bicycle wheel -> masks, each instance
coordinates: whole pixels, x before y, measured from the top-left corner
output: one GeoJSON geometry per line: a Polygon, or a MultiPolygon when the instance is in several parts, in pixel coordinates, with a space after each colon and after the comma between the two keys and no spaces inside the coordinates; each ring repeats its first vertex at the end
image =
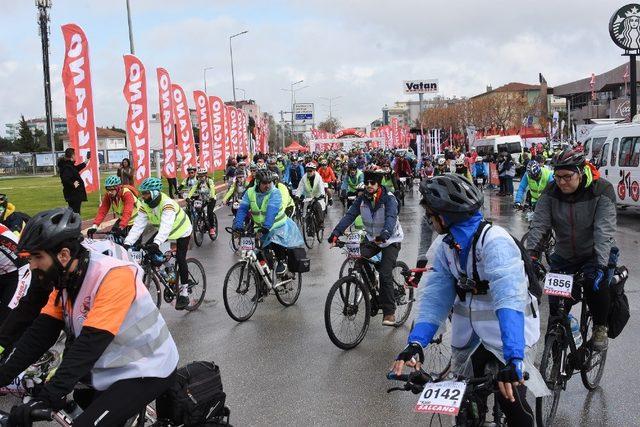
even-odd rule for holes
{"type": "Polygon", "coordinates": [[[339,278],[341,278],[349,274],[349,271],[355,267],[356,260],[353,258],[347,257],[343,262],[340,268],[339,273],[339,278]]]}
{"type": "Polygon", "coordinates": [[[295,304],[300,295],[302,284],[302,273],[288,273],[294,276],[286,281],[283,285],[277,286],[275,289],[275,295],[277,299],[283,306],[287,307],[295,304]]]}
{"type": "Polygon", "coordinates": [[[314,216],[311,214],[307,214],[307,216],[303,218],[303,223],[302,232],[305,245],[308,249],[312,249],[315,244],[315,225],[314,216]]]}
{"type": "Polygon", "coordinates": [[[239,250],[240,244],[240,240],[241,238],[239,234],[238,234],[235,238],[233,234],[231,236],[230,245],[233,251],[236,252],[239,250]]]}
{"type": "Polygon", "coordinates": [[[607,350],[599,351],[594,351],[591,347],[590,342],[593,332],[593,320],[586,305],[583,302],[581,318],[581,329],[583,337],[583,342],[588,344],[584,348],[587,352],[584,363],[580,370],[581,377],[584,387],[591,391],[596,389],[599,385],[603,374],[607,355],[607,350]]]}
{"type": "Polygon", "coordinates": [[[370,318],[370,301],[368,291],[363,283],[351,276],[346,276],[339,279],[332,285],[327,296],[324,313],[325,327],[331,341],[339,348],[346,350],[356,347],[364,338],[368,329],[370,318]]]}
{"type": "Polygon", "coordinates": [[[186,259],[189,277],[188,281],[189,301],[190,299],[189,305],[184,309],[188,311],[195,311],[200,306],[204,299],[206,292],[206,274],[203,266],[197,259],[191,258],[186,259]]]}
{"type": "Polygon", "coordinates": [[[193,230],[193,236],[196,246],[201,247],[203,240],[204,236],[202,232],[201,221],[201,215],[196,213],[190,217],[191,221],[193,230]]]}
{"type": "Polygon", "coordinates": [[[318,227],[316,231],[316,237],[318,241],[319,245],[324,239],[324,227],[318,227]]]}
{"type": "Polygon", "coordinates": [[[451,348],[451,330],[452,332],[450,317],[449,317],[436,332],[429,345],[424,350],[425,361],[423,364],[423,368],[426,372],[433,373],[435,378],[441,378],[449,371],[451,364],[451,359],[452,355],[451,348]]]}
{"type": "Polygon", "coordinates": [[[256,310],[260,296],[258,292],[259,284],[258,285],[259,277],[257,271],[245,261],[239,261],[231,266],[224,279],[224,284],[222,288],[222,295],[224,302],[224,307],[231,318],[237,322],[243,322],[251,317],[256,310]]]}
{"type": "Polygon", "coordinates": [[[560,397],[564,384],[561,371],[562,363],[565,358],[566,352],[566,348],[561,341],[561,337],[554,333],[545,335],[545,343],[540,366],[540,372],[547,386],[551,392],[550,396],[540,397],[536,398],[536,418],[538,427],[546,427],[552,425],[557,410],[560,397]]]}
{"type": "Polygon", "coordinates": [[[394,285],[394,297],[396,308],[395,314],[396,318],[395,327],[399,327],[405,323],[410,315],[414,300],[414,287],[405,287],[405,280],[402,273],[409,270],[407,264],[401,261],[396,261],[395,267],[393,268],[392,273],[394,285]]]}
{"type": "Polygon", "coordinates": [[[213,241],[217,240],[218,234],[218,221],[217,216],[214,211],[210,222],[212,227],[215,230],[213,234],[209,233],[210,240],[213,241]]]}
{"type": "Polygon", "coordinates": [[[146,272],[143,278],[143,282],[145,286],[148,290],[153,301],[157,308],[160,308],[161,304],[162,297],[161,286],[157,277],[151,272],[146,272]]]}

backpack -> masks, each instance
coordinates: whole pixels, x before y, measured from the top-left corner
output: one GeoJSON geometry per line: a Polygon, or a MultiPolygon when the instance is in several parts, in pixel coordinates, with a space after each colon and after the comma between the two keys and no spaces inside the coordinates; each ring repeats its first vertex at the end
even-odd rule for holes
{"type": "Polygon", "coordinates": [[[123,188],[126,188],[131,191],[136,198],[139,198],[140,194],[139,190],[135,187],[135,186],[127,184],[123,184],[123,188]]]}
{"type": "MultiPolygon", "coordinates": [[[[543,290],[537,275],[536,270],[530,257],[522,244],[519,240],[509,233],[509,234],[519,249],[524,266],[528,281],[528,291],[537,298],[539,305],[543,294],[543,290]]],[[[492,226],[491,222],[483,220],[480,224],[473,237],[472,246],[472,272],[474,281],[479,284],[484,283],[486,287],[489,283],[480,280],[477,269],[476,246],[479,239],[482,235],[482,242],[484,245],[484,239],[486,235],[485,228],[489,230],[492,226]]],[[[534,316],[535,318],[535,310],[533,310],[534,316]]]]}
{"type": "Polygon", "coordinates": [[[158,415],[169,420],[173,425],[200,426],[210,423],[214,425],[228,425],[229,409],[225,407],[226,395],[223,391],[219,367],[212,362],[202,361],[194,361],[177,370],[176,375],[176,382],[162,395],[156,401],[156,406],[163,409],[158,415]]]}
{"type": "Polygon", "coordinates": [[[628,299],[624,292],[624,286],[628,277],[628,271],[626,267],[622,266],[616,268],[615,272],[610,284],[610,306],[609,315],[607,320],[608,330],[608,337],[614,339],[620,334],[626,325],[630,317],[630,308],[628,299]]]}

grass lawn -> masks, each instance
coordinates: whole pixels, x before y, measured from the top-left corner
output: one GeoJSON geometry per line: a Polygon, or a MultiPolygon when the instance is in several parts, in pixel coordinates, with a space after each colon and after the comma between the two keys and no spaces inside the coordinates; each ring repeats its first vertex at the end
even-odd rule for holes
{"type": "MultiPolygon", "coordinates": [[[[31,215],[41,211],[57,207],[67,206],[62,193],[62,185],[58,176],[29,176],[31,177],[5,178],[0,177],[0,193],[7,194],[9,201],[16,206],[16,210],[24,212],[31,215]]],[[[88,201],[82,204],[81,212],[83,220],[92,218],[96,215],[99,203],[99,195],[97,191],[88,195],[88,201]]],[[[115,171],[110,173],[101,171],[101,184],[102,194],[104,194],[104,180],[111,174],[115,174],[115,171]]],[[[217,172],[213,175],[217,184],[222,183],[222,172],[217,172]]],[[[166,189],[166,180],[162,179],[166,189]]]]}

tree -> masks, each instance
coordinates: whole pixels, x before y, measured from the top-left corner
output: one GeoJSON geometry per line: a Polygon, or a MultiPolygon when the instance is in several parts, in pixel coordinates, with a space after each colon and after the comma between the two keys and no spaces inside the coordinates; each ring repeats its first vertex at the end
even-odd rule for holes
{"type": "Polygon", "coordinates": [[[23,115],[21,115],[21,119],[19,123],[19,136],[16,141],[16,148],[21,152],[33,152],[37,151],[38,145],[37,141],[34,136],[31,130],[28,126],[28,124],[23,115]]]}
{"type": "Polygon", "coordinates": [[[15,151],[14,142],[11,140],[7,138],[0,137],[0,152],[8,152],[15,151]]]}
{"type": "Polygon", "coordinates": [[[112,125],[112,126],[107,129],[109,129],[115,131],[122,132],[120,133],[125,133],[127,132],[123,129],[119,128],[114,125],[112,125]]]}
{"type": "Polygon", "coordinates": [[[334,117],[330,117],[325,120],[318,125],[318,129],[331,133],[335,133],[340,129],[342,129],[342,125],[340,121],[336,118],[334,117]]]}

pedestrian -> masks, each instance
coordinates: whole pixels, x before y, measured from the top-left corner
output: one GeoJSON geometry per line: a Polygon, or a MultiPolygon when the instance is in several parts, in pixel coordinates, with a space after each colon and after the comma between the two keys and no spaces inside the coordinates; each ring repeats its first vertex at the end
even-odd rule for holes
{"type": "Polygon", "coordinates": [[[178,193],[177,179],[174,175],[174,178],[166,177],[168,184],[168,188],[169,196],[171,199],[178,198],[179,194],[178,193]],[[175,198],[174,196],[175,193],[175,198]]]}
{"type": "Polygon", "coordinates": [[[117,175],[121,180],[122,185],[134,185],[134,171],[132,167],[128,158],[124,158],[121,162],[120,166],[117,171],[117,175]]]}
{"type": "MultiPolygon", "coordinates": [[[[61,182],[63,186],[63,196],[69,207],[75,212],[80,214],[81,203],[87,200],[87,196],[84,183],[79,173],[87,166],[86,162],[75,165],[75,151],[72,147],[65,150],[65,155],[58,160],[58,165],[61,182]]],[[[91,152],[87,151],[87,161],[91,156],[91,152]]]]}

